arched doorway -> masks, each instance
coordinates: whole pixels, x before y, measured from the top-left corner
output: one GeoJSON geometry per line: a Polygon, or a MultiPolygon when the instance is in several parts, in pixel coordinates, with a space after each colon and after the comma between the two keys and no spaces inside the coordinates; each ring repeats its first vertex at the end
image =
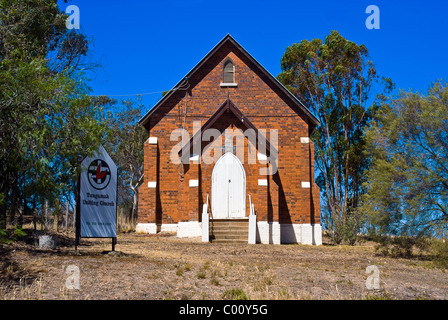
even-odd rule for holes
{"type": "Polygon", "coordinates": [[[212,174],[212,217],[215,219],[240,218],[245,218],[246,200],[246,179],[244,167],[238,158],[232,152],[228,152],[219,158],[214,167],[212,174]]]}

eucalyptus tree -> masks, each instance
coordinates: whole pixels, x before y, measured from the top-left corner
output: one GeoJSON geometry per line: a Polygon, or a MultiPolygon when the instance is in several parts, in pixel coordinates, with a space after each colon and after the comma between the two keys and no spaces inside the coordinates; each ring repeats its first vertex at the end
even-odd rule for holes
{"type": "MultiPolygon", "coordinates": [[[[365,142],[363,134],[369,123],[375,107],[370,105],[372,101],[372,89],[379,78],[373,63],[370,59],[367,48],[363,45],[359,45],[342,37],[337,31],[332,31],[323,41],[319,39],[303,40],[288,47],[281,60],[281,72],[277,78],[307,106],[315,113],[321,124],[314,132],[311,138],[315,146],[315,161],[317,172],[316,182],[320,188],[324,204],[322,208],[322,219],[333,240],[338,243],[346,241],[353,245],[363,220],[357,209],[360,202],[360,197],[365,191],[363,184],[366,176],[362,174],[369,166],[369,159],[364,156],[365,142]]],[[[386,79],[390,85],[390,80],[386,79]]]]}
{"type": "Polygon", "coordinates": [[[367,154],[373,159],[368,174],[368,191],[363,197],[363,204],[361,208],[367,215],[371,234],[380,236],[387,235],[420,237],[427,236],[448,237],[448,166],[446,162],[448,158],[448,84],[439,81],[433,84],[425,94],[414,92],[401,92],[397,97],[384,101],[383,107],[379,110],[366,135],[367,143],[367,154]]]}
{"type": "Polygon", "coordinates": [[[144,149],[144,144],[148,135],[145,129],[138,122],[142,115],[143,106],[140,97],[134,100],[131,99],[119,101],[111,100],[113,107],[108,109],[107,124],[108,129],[105,146],[118,167],[118,171],[119,181],[118,186],[119,200],[123,206],[130,205],[131,209],[130,214],[131,221],[134,221],[137,212],[138,200],[138,190],[143,181],[144,169],[143,171],[144,149]]]}
{"type": "Polygon", "coordinates": [[[22,1],[0,0],[0,7],[0,228],[5,228],[7,209],[12,219],[20,206],[26,207],[32,203],[34,208],[45,199],[52,201],[68,190],[73,191],[73,184],[79,171],[78,162],[82,156],[96,148],[105,132],[101,123],[101,107],[88,97],[89,89],[85,76],[79,67],[82,60],[88,53],[88,42],[84,34],[67,30],[65,24],[66,14],[61,11],[56,1],[40,0],[26,0],[22,1]]]}

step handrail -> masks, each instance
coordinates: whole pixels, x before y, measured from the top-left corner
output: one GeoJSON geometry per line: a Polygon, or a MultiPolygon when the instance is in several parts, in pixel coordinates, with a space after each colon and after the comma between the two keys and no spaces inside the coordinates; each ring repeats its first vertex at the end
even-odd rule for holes
{"type": "Polygon", "coordinates": [[[250,207],[250,215],[255,215],[254,205],[251,200],[251,195],[249,195],[250,207]]]}
{"type": "Polygon", "coordinates": [[[257,221],[256,223],[257,218],[255,214],[254,204],[252,203],[251,199],[251,195],[249,195],[250,207],[249,223],[248,238],[248,243],[251,244],[255,244],[256,242],[256,237],[257,221]]]}
{"type": "Polygon", "coordinates": [[[203,204],[202,221],[202,242],[209,242],[209,226],[210,216],[208,212],[208,207],[209,197],[207,193],[207,200],[205,204],[203,204]]]}
{"type": "Polygon", "coordinates": [[[207,197],[205,207],[207,213],[209,214],[210,218],[212,218],[212,212],[211,207],[209,211],[209,195],[207,192],[207,197]]]}

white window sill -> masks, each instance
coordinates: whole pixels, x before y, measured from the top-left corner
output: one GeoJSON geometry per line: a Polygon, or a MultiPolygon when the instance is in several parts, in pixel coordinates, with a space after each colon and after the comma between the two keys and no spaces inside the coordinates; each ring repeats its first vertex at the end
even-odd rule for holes
{"type": "Polygon", "coordinates": [[[199,183],[198,184],[198,180],[189,180],[189,187],[198,187],[199,183]]]}
{"type": "Polygon", "coordinates": [[[303,188],[310,188],[311,187],[310,182],[301,182],[302,189],[303,188]]]}
{"type": "Polygon", "coordinates": [[[220,83],[220,86],[223,87],[237,87],[238,85],[238,83],[220,83]]]}

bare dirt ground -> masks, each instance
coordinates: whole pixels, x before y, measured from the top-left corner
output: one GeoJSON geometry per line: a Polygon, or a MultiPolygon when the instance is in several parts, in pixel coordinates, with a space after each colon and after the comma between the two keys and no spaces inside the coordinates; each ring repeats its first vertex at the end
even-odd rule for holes
{"type": "Polygon", "coordinates": [[[73,234],[59,234],[59,245],[57,250],[40,250],[35,245],[22,242],[0,245],[0,299],[221,299],[230,298],[271,299],[448,299],[448,272],[434,267],[430,261],[423,259],[409,259],[389,258],[377,255],[372,244],[367,243],[356,247],[325,245],[319,247],[299,245],[241,245],[201,243],[199,239],[179,239],[170,234],[148,235],[129,233],[119,235],[115,253],[107,253],[111,248],[110,239],[83,239],[78,252],[73,249],[73,234]],[[368,265],[376,265],[380,271],[380,290],[367,290],[366,285],[368,265]],[[79,271],[79,289],[67,289],[67,279],[73,274],[67,266],[76,266],[79,271]],[[232,296],[230,292],[238,293],[232,296]]]}

